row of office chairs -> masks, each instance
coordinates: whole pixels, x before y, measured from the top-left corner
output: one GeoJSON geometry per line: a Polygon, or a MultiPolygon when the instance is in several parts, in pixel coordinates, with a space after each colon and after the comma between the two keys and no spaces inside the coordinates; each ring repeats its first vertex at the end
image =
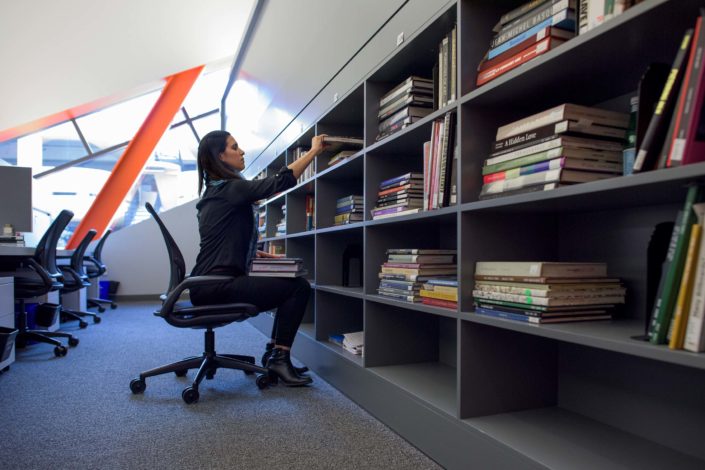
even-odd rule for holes
{"type": "MultiPolygon", "coordinates": [[[[96,266],[96,272],[105,272],[106,268],[100,260],[100,251],[87,258],[85,254],[90,243],[97,233],[94,229],[89,231],[72,254],[69,265],[58,265],[57,260],[57,245],[61,234],[74,216],[70,210],[62,210],[47,230],[37,245],[34,255],[22,263],[23,269],[15,275],[14,286],[15,299],[19,302],[18,331],[16,342],[20,346],[31,340],[55,345],[54,354],[58,357],[66,356],[68,350],[57,338],[67,338],[69,346],[78,346],[79,339],[69,333],[29,328],[27,321],[26,300],[57,291],[61,294],[69,294],[90,285],[90,277],[84,267],[86,261],[96,266]]],[[[95,313],[64,308],[60,305],[51,307],[60,310],[60,315],[79,321],[79,326],[84,329],[87,325],[83,318],[90,317],[97,324],[102,319],[95,313]]],[[[101,240],[101,247],[108,235],[109,231],[101,240]]]]}

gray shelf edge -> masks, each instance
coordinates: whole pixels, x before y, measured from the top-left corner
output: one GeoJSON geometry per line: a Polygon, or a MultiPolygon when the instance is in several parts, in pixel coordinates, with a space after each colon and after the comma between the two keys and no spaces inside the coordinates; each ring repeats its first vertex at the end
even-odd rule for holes
{"type": "Polygon", "coordinates": [[[368,220],[364,221],[365,226],[374,226],[387,224],[395,222],[406,221],[411,221],[434,218],[456,213],[460,210],[458,204],[446,207],[444,207],[439,209],[427,210],[412,214],[382,218],[383,219],[368,220]]]}
{"type": "MultiPolygon", "coordinates": [[[[511,320],[491,317],[461,311],[459,318],[466,321],[514,331],[522,333],[595,348],[687,367],[705,370],[705,354],[671,350],[665,345],[653,345],[647,342],[626,338],[619,340],[580,332],[580,324],[531,325],[511,320]],[[572,328],[576,331],[565,331],[572,328]]],[[[627,326],[634,324],[635,328],[633,334],[637,335],[643,332],[643,323],[639,321],[620,320],[627,326]]]]}
{"type": "MultiPolygon", "coordinates": [[[[394,384],[337,353],[328,346],[299,331],[293,350],[294,357],[306,364],[313,372],[438,463],[447,469],[494,468],[546,469],[546,467],[477,429],[473,426],[436,408],[394,384]],[[434,429],[430,434],[427,429],[434,429]]],[[[271,330],[273,320],[269,315],[261,315],[247,320],[266,337],[271,330]]]]}
{"type": "Polygon", "coordinates": [[[313,178],[319,178],[324,177],[341,169],[352,163],[352,162],[364,157],[366,151],[364,147],[361,150],[337,163],[331,167],[328,167],[321,171],[316,173],[313,178]]]}
{"type": "Polygon", "coordinates": [[[312,230],[305,231],[292,233],[291,234],[287,234],[284,238],[289,238],[289,239],[293,238],[297,238],[311,236],[315,235],[316,231],[316,229],[312,229],[312,230]]]}
{"type": "Polygon", "coordinates": [[[674,0],[651,0],[634,5],[621,14],[582,35],[575,36],[560,47],[534,59],[482,86],[471,91],[460,97],[460,105],[468,103],[494,91],[498,88],[511,86],[512,81],[520,80],[524,73],[539,67],[559,56],[566,54],[570,54],[573,49],[602,35],[607,34],[613,29],[622,27],[623,24],[639,16],[656,7],[674,0]]]}
{"type": "Polygon", "coordinates": [[[385,298],[385,297],[375,294],[365,294],[364,298],[369,301],[371,301],[405,309],[419,311],[424,313],[456,319],[460,318],[459,312],[439,307],[430,306],[419,303],[414,303],[385,298]]]}
{"type": "MultiPolygon", "coordinates": [[[[643,187],[656,184],[690,180],[705,177],[705,162],[623,176],[603,180],[557,188],[553,190],[495,198],[489,200],[468,202],[460,204],[461,212],[481,211],[520,205],[525,205],[569,197],[609,192],[613,190],[622,190],[626,188],[643,187]]],[[[620,207],[616,202],[615,207],[620,207]]]]}
{"type": "Polygon", "coordinates": [[[363,290],[363,288],[359,288],[359,292],[350,290],[351,288],[345,288],[341,286],[327,285],[318,285],[317,290],[330,293],[351,297],[355,298],[364,299],[365,297],[363,290]]]}
{"type": "Polygon", "coordinates": [[[318,229],[316,229],[316,233],[321,234],[338,232],[339,231],[351,230],[358,229],[364,227],[364,221],[360,221],[354,223],[335,226],[326,227],[318,229]]]}

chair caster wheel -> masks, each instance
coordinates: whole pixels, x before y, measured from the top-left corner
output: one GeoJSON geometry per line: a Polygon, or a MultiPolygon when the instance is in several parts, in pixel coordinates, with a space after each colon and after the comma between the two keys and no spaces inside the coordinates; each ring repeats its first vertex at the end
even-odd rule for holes
{"type": "Polygon", "coordinates": [[[130,389],[133,394],[140,394],[144,392],[146,388],[146,383],[143,379],[139,378],[135,378],[137,379],[133,379],[130,383],[130,389]]]}
{"type": "Polygon", "coordinates": [[[102,318],[97,316],[93,317],[93,323],[96,324],[100,323],[102,320],[102,318]]]}
{"type": "Polygon", "coordinates": [[[68,342],[69,346],[74,347],[78,345],[79,343],[79,339],[75,337],[70,337],[68,340],[68,342]]]}
{"type": "Polygon", "coordinates": [[[79,328],[83,329],[87,327],[88,325],[88,323],[84,321],[80,321],[79,324],[79,328]]]}
{"type": "Polygon", "coordinates": [[[118,307],[117,304],[111,303],[110,307],[112,311],[113,310],[116,309],[118,307]]]}
{"type": "Polygon", "coordinates": [[[188,387],[182,391],[182,398],[185,403],[188,404],[192,404],[197,402],[199,398],[199,394],[197,389],[195,389],[192,387],[188,387]]]}
{"type": "Polygon", "coordinates": [[[105,308],[101,306],[98,307],[98,312],[101,313],[105,312],[105,308]]]}
{"type": "Polygon", "coordinates": [[[175,371],[175,375],[178,377],[183,377],[187,375],[188,370],[186,369],[183,369],[175,371]]]}
{"type": "Polygon", "coordinates": [[[54,349],[54,353],[56,357],[61,357],[66,356],[68,351],[66,347],[64,346],[56,346],[54,349]]]}
{"type": "Polygon", "coordinates": [[[266,375],[261,375],[257,377],[256,382],[257,387],[261,390],[267,388],[270,384],[270,380],[269,376],[265,374],[266,375]]]}

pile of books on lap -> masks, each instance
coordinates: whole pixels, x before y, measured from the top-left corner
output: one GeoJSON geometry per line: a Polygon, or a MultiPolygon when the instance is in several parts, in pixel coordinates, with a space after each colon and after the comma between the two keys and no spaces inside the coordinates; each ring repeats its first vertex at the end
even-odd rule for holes
{"type": "Polygon", "coordinates": [[[336,200],[336,213],[334,221],[334,225],[342,225],[357,222],[363,220],[363,196],[359,195],[350,195],[336,200]]]}
{"type": "Polygon", "coordinates": [[[379,186],[378,197],[377,203],[371,211],[372,218],[377,219],[391,217],[399,215],[406,215],[419,212],[422,208],[424,197],[424,178],[422,173],[409,172],[403,175],[397,176],[381,182],[379,186]]]}
{"type": "Polygon", "coordinates": [[[378,114],[379,122],[379,131],[376,141],[381,140],[398,131],[405,128],[433,112],[433,105],[434,85],[433,80],[414,76],[410,76],[381,98],[378,114]]]}
{"type": "Polygon", "coordinates": [[[252,261],[251,271],[248,275],[258,277],[278,277],[291,278],[305,276],[307,273],[303,266],[303,260],[300,258],[257,258],[252,261]]]}
{"type": "Polygon", "coordinates": [[[607,267],[605,263],[518,262],[477,262],[475,272],[475,286],[473,292],[477,314],[537,324],[605,320],[611,319],[613,311],[617,304],[623,304],[626,290],[621,284],[619,279],[607,277],[607,267]]]}
{"type": "Polygon", "coordinates": [[[478,66],[477,86],[483,85],[514,69],[522,64],[551,50],[575,36],[576,22],[576,0],[544,0],[540,1],[532,0],[502,16],[494,29],[495,35],[490,44],[490,48],[485,57],[478,66]]]}
{"type": "Polygon", "coordinates": [[[629,121],[629,114],[571,104],[563,104],[497,128],[496,141],[491,144],[491,154],[483,165],[483,185],[479,198],[484,199],[513,194],[549,190],[565,185],[595,181],[622,175],[622,158],[629,121]]]}
{"type": "Polygon", "coordinates": [[[455,280],[457,289],[456,251],[443,249],[413,249],[390,249],[386,251],[387,261],[383,263],[379,274],[380,282],[377,294],[396,300],[411,302],[422,302],[421,289],[430,290],[424,288],[424,284],[432,280],[455,280]]]}
{"type": "Polygon", "coordinates": [[[419,295],[423,304],[447,308],[456,310],[458,305],[458,282],[456,277],[451,278],[431,278],[424,282],[420,291],[419,295]]]}

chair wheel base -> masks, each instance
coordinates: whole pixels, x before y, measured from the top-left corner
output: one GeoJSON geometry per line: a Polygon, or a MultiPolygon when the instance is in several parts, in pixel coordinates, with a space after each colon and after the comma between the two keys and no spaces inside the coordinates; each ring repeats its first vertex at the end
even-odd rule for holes
{"type": "Polygon", "coordinates": [[[54,349],[54,355],[57,357],[62,357],[66,356],[68,351],[66,347],[64,346],[56,346],[54,349]]]}
{"type": "Polygon", "coordinates": [[[193,387],[188,387],[182,391],[182,397],[183,401],[187,404],[193,404],[197,402],[199,398],[199,393],[197,389],[193,387]]]}
{"type": "Polygon", "coordinates": [[[130,389],[133,394],[140,394],[144,392],[146,388],[146,383],[143,379],[139,378],[135,378],[137,379],[133,379],[130,383],[130,389]]]}

